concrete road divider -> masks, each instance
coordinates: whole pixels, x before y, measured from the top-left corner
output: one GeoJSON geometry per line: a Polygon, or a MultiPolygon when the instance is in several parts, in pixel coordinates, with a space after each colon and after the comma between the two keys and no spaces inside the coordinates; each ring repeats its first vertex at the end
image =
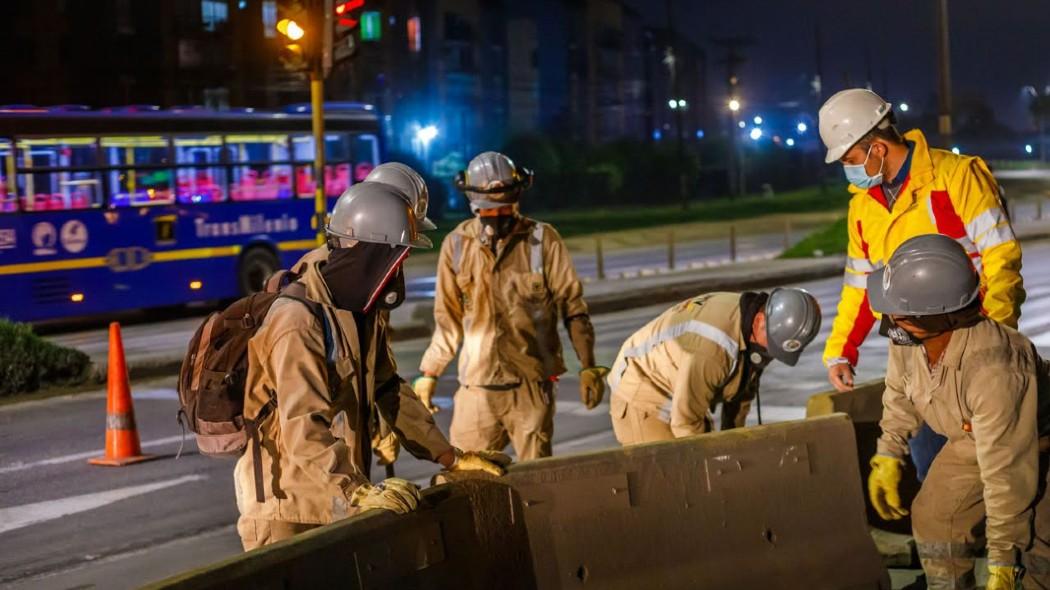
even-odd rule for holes
{"type": "Polygon", "coordinates": [[[203,589],[230,587],[300,589],[333,586],[355,588],[568,588],[637,589],[752,588],[775,589],[816,588],[889,589],[889,580],[865,523],[852,426],[847,415],[838,415],[703,435],[677,440],[539,460],[516,465],[502,478],[461,479],[427,490],[423,509],[407,516],[369,513],[195,572],[161,582],[153,588],[203,589]]]}
{"type": "MultiPolygon", "coordinates": [[[[807,402],[806,414],[807,418],[823,416],[838,412],[847,414],[853,423],[855,433],[856,447],[868,521],[874,527],[888,531],[911,535],[910,515],[898,521],[886,521],[880,518],[871,505],[866,492],[867,479],[871,471],[869,461],[875,453],[877,440],[881,433],[879,425],[882,414],[882,396],[884,389],[884,383],[881,379],[857,385],[852,391],[844,392],[830,391],[812,395],[807,402]]],[[[913,464],[909,461],[905,461],[905,467],[900,487],[902,501],[905,506],[909,506],[918,492],[919,484],[913,464]]]]}

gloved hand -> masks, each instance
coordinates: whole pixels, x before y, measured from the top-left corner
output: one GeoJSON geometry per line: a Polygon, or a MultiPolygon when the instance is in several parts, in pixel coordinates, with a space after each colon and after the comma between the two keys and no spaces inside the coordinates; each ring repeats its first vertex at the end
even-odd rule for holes
{"type": "Polygon", "coordinates": [[[388,510],[398,514],[405,514],[416,509],[421,498],[419,487],[409,481],[399,478],[389,478],[376,485],[364,484],[355,489],[350,496],[350,505],[365,511],[380,509],[388,510]]]}
{"type": "Polygon", "coordinates": [[[511,464],[511,458],[502,452],[494,451],[465,451],[455,448],[455,461],[447,469],[452,472],[465,471],[482,471],[498,477],[505,473],[505,467],[511,464]]]}
{"type": "Polygon", "coordinates": [[[423,375],[415,379],[412,384],[414,391],[428,411],[432,414],[438,413],[441,409],[432,403],[433,398],[435,394],[437,385],[437,377],[423,375]]]}
{"type": "Polygon", "coordinates": [[[580,382],[580,391],[581,401],[587,409],[592,409],[601,403],[605,390],[606,386],[604,378],[609,373],[610,369],[606,367],[598,366],[581,369],[579,374],[580,382]]]}
{"type": "Polygon", "coordinates": [[[988,578],[986,590],[1014,590],[1021,587],[1020,582],[1023,575],[1023,569],[1015,566],[988,565],[988,578]]]}
{"type": "Polygon", "coordinates": [[[909,514],[908,510],[902,507],[898,490],[903,462],[899,459],[882,455],[874,455],[870,462],[872,471],[868,479],[868,489],[870,501],[880,517],[886,520],[898,520],[909,514]]]}
{"type": "Polygon", "coordinates": [[[372,441],[373,451],[377,458],[377,464],[385,466],[393,464],[397,460],[400,449],[400,443],[395,433],[391,431],[384,436],[377,432],[372,441]]]}

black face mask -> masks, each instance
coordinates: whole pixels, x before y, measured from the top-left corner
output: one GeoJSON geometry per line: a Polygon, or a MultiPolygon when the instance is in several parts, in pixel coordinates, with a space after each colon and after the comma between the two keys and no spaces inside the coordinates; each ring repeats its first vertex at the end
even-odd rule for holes
{"type": "Polygon", "coordinates": [[[901,327],[894,324],[888,315],[883,315],[879,330],[879,334],[890,339],[893,344],[904,346],[917,346],[923,343],[901,327]]]}
{"type": "MultiPolygon", "coordinates": [[[[333,303],[336,307],[349,311],[368,313],[379,300],[387,295],[391,283],[400,270],[401,265],[409,252],[408,247],[365,242],[359,242],[352,248],[333,248],[320,272],[332,296],[333,303]]],[[[401,295],[394,298],[394,308],[405,298],[401,295]]],[[[400,286],[403,293],[403,278],[400,286]]]]}
{"type": "Polygon", "coordinates": [[[483,216],[479,218],[482,226],[482,243],[486,244],[503,239],[511,233],[517,224],[518,219],[517,215],[483,216]]]}
{"type": "Polygon", "coordinates": [[[399,269],[395,277],[386,286],[385,290],[374,305],[379,309],[392,310],[398,307],[405,301],[406,297],[405,279],[403,269],[399,269]]]}

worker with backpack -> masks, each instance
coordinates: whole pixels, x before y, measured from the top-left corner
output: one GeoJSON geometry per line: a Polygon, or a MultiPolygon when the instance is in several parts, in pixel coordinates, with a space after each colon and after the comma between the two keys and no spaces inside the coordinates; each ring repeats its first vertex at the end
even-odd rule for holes
{"type": "Polygon", "coordinates": [[[413,483],[393,477],[373,486],[370,479],[373,412],[377,410],[407,450],[420,459],[433,461],[452,471],[483,470],[499,476],[508,460],[504,454],[463,452],[452,447],[410,387],[404,387],[388,348],[385,322],[378,321],[379,308],[395,306],[404,300],[403,284],[393,280],[411,249],[431,246],[420,232],[407,199],[396,187],[367,181],[351,187],[335,204],[327,230],[326,256],[313,256],[282,292],[256,294],[209,318],[195,336],[179,386],[184,411],[203,453],[242,453],[234,470],[239,534],[247,551],[367,510],[384,509],[404,514],[417,508],[420,491],[413,483]],[[228,344],[251,331],[243,377],[228,344]],[[226,420],[207,420],[219,405],[236,406],[239,380],[243,412],[226,420]],[[231,314],[232,307],[245,312],[241,317],[231,314]]]}

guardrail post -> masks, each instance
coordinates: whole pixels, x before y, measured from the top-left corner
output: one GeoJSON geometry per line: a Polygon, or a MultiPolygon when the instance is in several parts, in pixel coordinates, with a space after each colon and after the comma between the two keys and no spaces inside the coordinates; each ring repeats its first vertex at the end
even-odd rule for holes
{"type": "Polygon", "coordinates": [[[737,245],[735,224],[731,224],[729,228],[729,240],[730,258],[731,262],[736,262],[737,258],[737,245]]]}
{"type": "Polygon", "coordinates": [[[673,230],[668,232],[668,267],[671,271],[675,269],[675,235],[673,230]]]}
{"type": "Polygon", "coordinates": [[[602,239],[600,235],[597,235],[595,239],[596,265],[596,274],[598,280],[603,280],[606,278],[605,273],[602,239]]]}

